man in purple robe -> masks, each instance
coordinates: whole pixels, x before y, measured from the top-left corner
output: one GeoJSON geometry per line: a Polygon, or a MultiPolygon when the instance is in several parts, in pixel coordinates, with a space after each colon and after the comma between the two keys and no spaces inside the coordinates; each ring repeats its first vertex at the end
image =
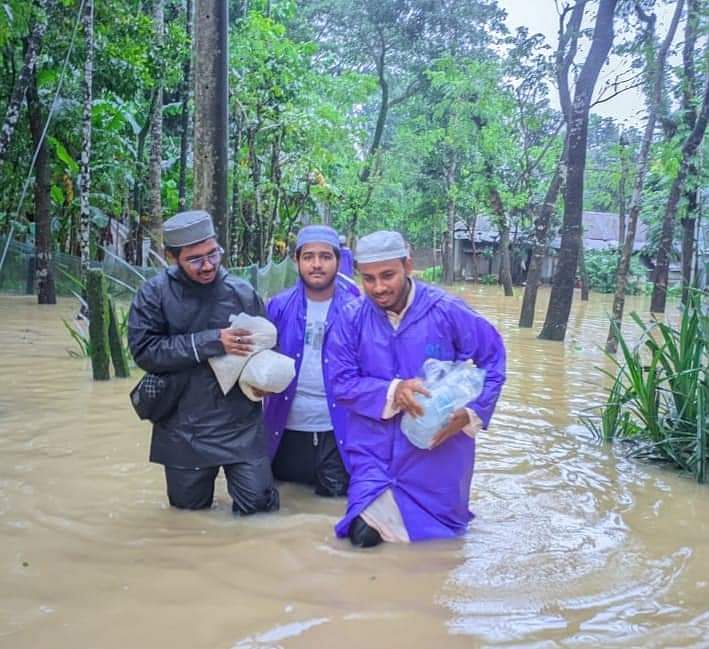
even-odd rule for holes
{"type": "Polygon", "coordinates": [[[457,298],[411,278],[412,265],[404,239],[398,233],[381,231],[359,239],[355,256],[366,296],[345,306],[332,333],[329,345],[329,373],[336,404],[348,410],[348,430],[345,449],[350,469],[347,515],[335,526],[338,537],[349,537],[354,546],[369,547],[384,541],[405,542],[462,535],[472,515],[468,508],[475,453],[475,433],[488,425],[505,379],[505,351],[502,339],[494,327],[457,298]],[[426,358],[456,361],[471,360],[486,373],[481,396],[452,414],[449,422],[434,437],[431,449],[421,450],[410,443],[400,428],[402,413],[420,416],[423,412],[415,396],[427,393],[419,377],[426,358]]]}
{"type": "Polygon", "coordinates": [[[278,329],[278,351],[295,359],[296,376],[288,388],[280,394],[269,395],[266,400],[264,419],[274,476],[278,480],[313,485],[316,494],[324,496],[345,496],[349,480],[346,460],[343,456],[346,412],[336,405],[327,376],[329,362],[328,339],[342,307],[359,296],[359,289],[350,281],[337,275],[340,258],[340,248],[336,231],[328,226],[312,225],[301,229],[297,237],[296,254],[299,276],[297,284],[272,298],[267,307],[268,316],[278,329]]]}
{"type": "Polygon", "coordinates": [[[350,278],[354,277],[354,263],[351,249],[346,244],[346,238],[343,234],[339,236],[340,250],[340,262],[339,273],[343,274],[350,278]]]}

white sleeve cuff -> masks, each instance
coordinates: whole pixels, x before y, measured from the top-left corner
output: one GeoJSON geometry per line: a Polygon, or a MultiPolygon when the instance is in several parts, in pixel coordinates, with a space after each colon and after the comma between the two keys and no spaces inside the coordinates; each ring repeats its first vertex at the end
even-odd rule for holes
{"type": "Polygon", "coordinates": [[[401,409],[394,406],[394,396],[397,388],[402,379],[393,379],[388,387],[385,406],[381,416],[382,419],[389,419],[393,417],[401,411],[401,409]]]}
{"type": "Polygon", "coordinates": [[[468,415],[469,419],[469,423],[463,427],[462,431],[470,437],[474,437],[482,428],[482,421],[477,414],[471,408],[466,408],[468,415]]]}

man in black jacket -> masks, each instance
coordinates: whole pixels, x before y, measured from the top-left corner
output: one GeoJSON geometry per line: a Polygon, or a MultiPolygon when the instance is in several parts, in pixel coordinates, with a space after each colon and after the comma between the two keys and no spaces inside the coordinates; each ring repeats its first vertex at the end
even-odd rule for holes
{"type": "Polygon", "coordinates": [[[249,284],[232,276],[220,265],[223,252],[216,240],[211,217],[203,210],[178,213],[163,224],[165,245],[175,264],[144,283],[133,300],[128,321],[129,346],[137,364],[147,372],[169,376],[173,392],[164,397],[175,401],[175,406],[153,426],[150,460],[164,465],[169,503],[177,508],[198,509],[210,507],[213,501],[214,483],[221,466],[224,471],[235,514],[277,510],[279,506],[278,490],[274,486],[264,433],[261,402],[250,401],[236,384],[228,394],[223,394],[206,359],[225,354],[247,355],[251,350],[249,331],[228,329],[229,316],[245,312],[251,315],[265,316],[263,303],[249,284]]]}

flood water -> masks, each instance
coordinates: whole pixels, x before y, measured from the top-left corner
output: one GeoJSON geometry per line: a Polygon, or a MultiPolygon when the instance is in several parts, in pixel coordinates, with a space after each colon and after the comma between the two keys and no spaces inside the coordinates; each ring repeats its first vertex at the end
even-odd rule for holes
{"type": "MultiPolygon", "coordinates": [[[[92,383],[86,360],[71,359],[66,351],[72,344],[60,319],[72,317],[76,304],[68,299],[56,307],[37,307],[31,298],[0,296],[0,648],[62,649],[148,647],[155,649],[457,647],[709,647],[709,490],[674,472],[625,459],[620,451],[596,442],[577,421],[578,414],[601,397],[600,346],[605,339],[610,298],[593,294],[588,304],[576,302],[565,344],[538,341],[534,331],[516,327],[521,297],[503,298],[497,288],[475,287],[459,292],[502,331],[509,352],[508,380],[490,430],[480,434],[470,503],[477,517],[459,540],[357,551],[333,537],[332,529],[345,502],[319,499],[304,488],[282,486],[280,513],[235,519],[221,478],[214,509],[192,514],[167,507],[162,468],[148,463],[149,426],[136,419],[127,396],[136,379],[92,383]]],[[[648,298],[631,298],[628,308],[645,311],[648,298]]],[[[541,324],[548,292],[541,294],[538,317],[541,324]]]]}

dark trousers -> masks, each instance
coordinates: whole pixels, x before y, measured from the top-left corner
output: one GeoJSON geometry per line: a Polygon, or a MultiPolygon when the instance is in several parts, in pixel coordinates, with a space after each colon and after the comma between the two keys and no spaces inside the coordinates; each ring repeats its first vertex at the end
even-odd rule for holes
{"type": "Polygon", "coordinates": [[[286,429],[272,464],[273,474],[277,480],[315,486],[315,494],[328,497],[345,496],[349,485],[349,477],[339,452],[337,442],[332,431],[318,432],[318,433],[290,430],[286,429]]]}
{"type": "MultiPolygon", "coordinates": [[[[261,511],[275,511],[279,509],[279,494],[273,483],[273,478],[268,459],[265,458],[221,466],[224,471],[227,483],[227,490],[233,500],[232,509],[234,513],[246,515],[261,511]]],[[[166,466],[165,470],[169,503],[174,507],[193,510],[209,508],[213,501],[215,480],[219,472],[220,466],[195,469],[170,467],[166,466]]]]}

